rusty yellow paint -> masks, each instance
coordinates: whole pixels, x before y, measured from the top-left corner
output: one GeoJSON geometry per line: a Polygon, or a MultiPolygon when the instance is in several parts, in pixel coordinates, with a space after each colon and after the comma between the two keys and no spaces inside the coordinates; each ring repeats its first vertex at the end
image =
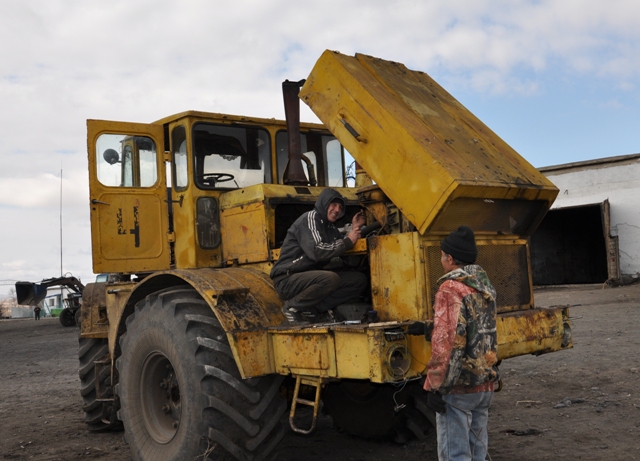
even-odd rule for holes
{"type": "Polygon", "coordinates": [[[119,324],[129,296],[135,286],[133,282],[109,283],[91,283],[86,286],[83,292],[82,319],[81,328],[81,338],[108,338],[109,352],[113,356],[119,332],[119,324]]]}
{"type": "Polygon", "coordinates": [[[404,65],[360,54],[353,57],[327,50],[316,63],[300,93],[301,98],[334,134],[381,189],[416,227],[420,233],[425,233],[449,202],[456,197],[501,198],[519,197],[530,201],[534,197],[550,207],[558,192],[554,185],[425,73],[407,69],[404,65]]]}
{"type": "Polygon", "coordinates": [[[391,325],[378,326],[365,324],[355,325],[324,325],[304,327],[285,327],[269,328],[268,332],[272,342],[276,372],[282,374],[294,374],[341,379],[365,379],[375,383],[396,382],[419,376],[425,367],[419,363],[410,365],[404,373],[393,372],[390,362],[390,356],[400,348],[408,361],[414,356],[422,358],[425,346],[424,342],[414,341],[410,343],[402,333],[396,335],[391,340],[384,335],[391,330],[402,330],[401,324],[395,323],[391,325]]]}
{"type": "Polygon", "coordinates": [[[413,374],[425,374],[427,366],[431,356],[431,343],[427,341],[423,336],[414,336],[408,335],[407,338],[412,358],[410,373],[413,374]]]}
{"type": "Polygon", "coordinates": [[[363,329],[344,328],[335,330],[336,363],[337,376],[353,376],[353,379],[370,379],[370,364],[371,358],[368,352],[369,351],[367,334],[363,334],[363,329]]]}
{"type": "Polygon", "coordinates": [[[223,209],[221,215],[221,230],[223,242],[223,256],[226,261],[237,261],[244,264],[265,261],[269,258],[269,247],[267,243],[267,226],[264,202],[259,202],[246,205],[223,209]]]}
{"type": "Polygon", "coordinates": [[[498,356],[500,360],[521,355],[535,353],[544,353],[556,351],[573,346],[570,344],[562,346],[565,332],[564,323],[567,322],[568,312],[567,308],[554,308],[552,309],[533,309],[499,315],[497,321],[498,349],[498,356]]]}
{"type": "Polygon", "coordinates": [[[154,279],[171,275],[179,278],[190,284],[212,308],[222,327],[227,332],[242,330],[253,330],[278,325],[282,320],[280,309],[282,304],[275,292],[268,276],[262,272],[245,267],[231,267],[222,269],[173,270],[155,274],[149,277],[146,283],[154,283],[154,279]]]}
{"type": "Polygon", "coordinates": [[[227,334],[230,344],[233,344],[232,351],[239,369],[240,373],[243,378],[259,376],[275,373],[274,354],[272,348],[272,344],[265,329],[245,331],[234,331],[227,334]]]}
{"type": "Polygon", "coordinates": [[[163,142],[162,126],[144,124],[87,120],[92,241],[93,269],[95,273],[112,272],[126,273],[168,269],[170,265],[170,251],[167,233],[161,231],[168,228],[168,214],[166,210],[166,177],[164,161],[157,161],[157,182],[149,187],[116,187],[103,185],[98,179],[98,158],[102,158],[103,153],[96,150],[97,140],[102,134],[146,135],[154,141],[156,147],[162,154],[163,142]]]}
{"type": "Polygon", "coordinates": [[[107,313],[107,309],[105,283],[88,283],[85,287],[82,293],[81,324],[81,335],[85,338],[107,338],[109,329],[109,319],[107,313]]]}
{"type": "Polygon", "coordinates": [[[109,331],[108,333],[109,351],[113,359],[115,357],[114,350],[118,343],[117,339],[121,331],[119,330],[120,322],[130,294],[135,287],[135,283],[129,282],[125,282],[107,286],[106,295],[107,315],[109,319],[109,331]]]}
{"type": "Polygon", "coordinates": [[[271,335],[273,343],[274,359],[276,366],[276,371],[281,374],[287,374],[291,373],[300,375],[336,377],[336,366],[335,345],[333,341],[333,337],[328,334],[328,327],[320,327],[318,328],[306,328],[302,330],[294,331],[281,330],[276,334],[271,335]]]}
{"type": "Polygon", "coordinates": [[[183,191],[175,192],[173,197],[174,203],[172,210],[173,221],[176,231],[174,247],[175,267],[180,269],[206,267],[219,267],[223,265],[222,250],[222,244],[216,248],[203,248],[199,241],[196,222],[197,218],[196,212],[198,200],[202,197],[211,197],[219,200],[221,193],[217,191],[205,191],[192,187],[183,191]]]}
{"type": "Polygon", "coordinates": [[[421,319],[425,318],[427,310],[427,296],[426,277],[424,260],[422,256],[421,241],[418,234],[414,233],[395,234],[376,237],[369,239],[369,258],[371,270],[371,290],[374,308],[378,313],[382,321],[395,320],[401,321],[421,319]]]}
{"type": "MultiPolygon", "coordinates": [[[[273,355],[273,360],[264,360],[264,368],[260,369],[259,362],[255,362],[254,372],[258,375],[268,373],[270,363],[274,363],[276,372],[282,374],[295,374],[342,379],[364,379],[375,383],[394,382],[424,374],[431,355],[431,344],[420,337],[397,334],[391,340],[384,335],[390,331],[403,330],[407,324],[403,323],[397,326],[343,325],[308,327],[280,327],[268,329],[273,355]],[[389,356],[397,348],[407,352],[406,356],[410,363],[407,371],[403,374],[394,373],[390,366],[389,356]]],[[[571,344],[562,344],[565,334],[564,324],[568,315],[566,308],[534,309],[512,313],[499,314],[497,323],[498,351],[499,360],[520,355],[546,353],[569,348],[571,344]]]]}

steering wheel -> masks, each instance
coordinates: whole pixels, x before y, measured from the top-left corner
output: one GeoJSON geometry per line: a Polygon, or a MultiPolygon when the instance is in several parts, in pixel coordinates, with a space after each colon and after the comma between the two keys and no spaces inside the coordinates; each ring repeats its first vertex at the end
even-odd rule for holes
{"type": "Polygon", "coordinates": [[[207,173],[200,176],[200,178],[203,184],[208,186],[215,187],[217,183],[226,182],[234,180],[234,175],[227,173],[207,173]]]}

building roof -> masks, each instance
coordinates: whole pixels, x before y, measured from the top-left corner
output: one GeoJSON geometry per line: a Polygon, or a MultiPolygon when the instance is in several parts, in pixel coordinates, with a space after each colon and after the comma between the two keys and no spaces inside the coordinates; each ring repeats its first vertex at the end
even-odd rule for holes
{"type": "Polygon", "coordinates": [[[561,172],[565,170],[578,169],[576,170],[591,168],[600,168],[608,166],[612,164],[625,163],[633,163],[640,158],[640,153],[633,154],[603,158],[577,162],[548,166],[539,168],[539,171],[543,173],[554,172],[561,172]]]}

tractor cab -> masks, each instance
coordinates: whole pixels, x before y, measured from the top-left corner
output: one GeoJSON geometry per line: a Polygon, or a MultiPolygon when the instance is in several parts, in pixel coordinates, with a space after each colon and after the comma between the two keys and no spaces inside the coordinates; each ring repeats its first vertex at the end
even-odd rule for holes
{"type": "MultiPolygon", "coordinates": [[[[230,192],[241,191],[232,196],[244,205],[256,199],[264,200],[264,187],[269,188],[268,196],[275,196],[272,210],[286,202],[279,213],[294,216],[310,209],[319,191],[300,194],[292,187],[272,187],[284,184],[290,150],[289,129],[284,121],[190,111],[177,114],[149,124],[88,120],[93,262],[95,273],[117,273],[140,274],[175,268],[220,267],[235,259],[235,249],[228,256],[221,231],[224,209],[230,201],[223,197],[230,192]]],[[[335,137],[320,124],[302,123],[296,131],[303,165],[303,185],[310,188],[326,186],[341,188],[347,185],[347,168],[352,159],[335,137]]],[[[271,223],[267,228],[271,244],[261,254],[277,247],[276,229],[271,223]]],[[[257,231],[250,222],[244,225],[244,234],[257,231]]],[[[290,223],[288,216],[281,222],[290,223]]]]}

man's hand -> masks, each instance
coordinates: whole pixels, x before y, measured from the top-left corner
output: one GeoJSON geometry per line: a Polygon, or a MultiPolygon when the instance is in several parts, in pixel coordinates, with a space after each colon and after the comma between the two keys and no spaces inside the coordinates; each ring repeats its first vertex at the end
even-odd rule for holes
{"type": "Polygon", "coordinates": [[[352,227],[352,229],[347,235],[347,237],[351,240],[354,245],[358,239],[361,238],[361,232],[359,227],[352,227]]]}
{"type": "Polygon", "coordinates": [[[352,228],[360,229],[365,223],[365,216],[363,211],[360,211],[354,215],[352,219],[352,228]]]}
{"type": "Polygon", "coordinates": [[[441,394],[437,391],[431,391],[427,393],[427,407],[433,411],[442,414],[446,413],[446,404],[443,399],[441,394]]]}
{"type": "Polygon", "coordinates": [[[434,325],[433,320],[428,320],[425,322],[421,322],[417,321],[407,327],[407,334],[412,335],[424,335],[427,340],[430,340],[433,330],[434,325]]]}
{"type": "Polygon", "coordinates": [[[352,230],[347,234],[348,238],[355,244],[357,240],[362,237],[360,228],[364,225],[365,221],[364,211],[360,211],[354,215],[352,219],[352,230]]]}
{"type": "Polygon", "coordinates": [[[407,334],[417,336],[426,334],[425,333],[425,323],[417,321],[407,327],[407,334]]]}

